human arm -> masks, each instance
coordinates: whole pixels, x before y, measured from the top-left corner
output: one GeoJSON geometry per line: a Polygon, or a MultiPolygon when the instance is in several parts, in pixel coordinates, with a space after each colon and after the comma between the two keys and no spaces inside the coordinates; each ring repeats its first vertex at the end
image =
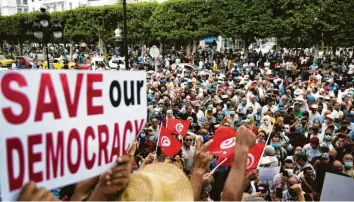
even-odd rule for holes
{"type": "Polygon", "coordinates": [[[236,147],[231,168],[224,187],[223,194],[221,200],[226,201],[241,201],[242,199],[244,188],[245,175],[247,162],[248,154],[251,148],[255,143],[256,137],[251,130],[247,129],[245,126],[241,126],[238,132],[236,147]]]}
{"type": "Polygon", "coordinates": [[[289,188],[293,190],[294,190],[297,196],[299,202],[302,201],[304,202],[305,200],[305,198],[301,187],[300,184],[295,184],[289,188]]]}
{"type": "Polygon", "coordinates": [[[203,182],[203,177],[206,173],[208,169],[210,161],[211,161],[212,157],[207,151],[208,146],[213,142],[213,140],[209,140],[208,142],[203,145],[202,146],[202,141],[201,137],[196,139],[196,144],[194,161],[194,165],[190,179],[191,184],[193,189],[194,200],[199,202],[200,198],[200,193],[202,188],[203,182]]]}

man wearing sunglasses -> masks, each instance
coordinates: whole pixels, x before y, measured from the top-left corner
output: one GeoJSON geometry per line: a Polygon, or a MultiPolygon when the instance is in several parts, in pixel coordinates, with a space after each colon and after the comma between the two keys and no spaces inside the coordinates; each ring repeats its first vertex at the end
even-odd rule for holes
{"type": "Polygon", "coordinates": [[[186,173],[190,173],[193,167],[194,162],[194,158],[195,150],[194,146],[192,146],[193,140],[191,136],[192,135],[187,134],[184,138],[183,141],[182,154],[182,158],[183,158],[185,163],[184,166],[184,170],[186,173]]]}

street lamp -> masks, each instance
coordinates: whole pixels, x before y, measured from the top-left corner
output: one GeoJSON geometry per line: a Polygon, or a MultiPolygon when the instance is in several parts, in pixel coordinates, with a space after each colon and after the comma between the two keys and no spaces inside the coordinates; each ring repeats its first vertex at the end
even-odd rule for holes
{"type": "Polygon", "coordinates": [[[127,27],[127,10],[126,6],[127,6],[126,0],[124,0],[122,1],[123,7],[123,17],[124,25],[123,30],[118,27],[115,31],[115,37],[117,41],[121,41],[123,39],[124,43],[124,50],[123,48],[125,59],[125,69],[128,70],[129,68],[128,48],[127,37],[128,30],[127,27]],[[123,37],[122,36],[121,34],[123,31],[123,37]]]}
{"type": "Polygon", "coordinates": [[[121,33],[122,35],[122,30],[118,27],[117,28],[115,31],[115,37],[116,41],[121,41],[122,40],[122,36],[121,33]]]}
{"type": "Polygon", "coordinates": [[[53,22],[51,26],[50,20],[50,16],[46,14],[46,10],[45,8],[41,8],[40,10],[41,12],[37,17],[32,27],[34,36],[41,41],[44,45],[46,49],[47,62],[48,68],[50,68],[49,55],[48,44],[52,39],[55,40],[61,39],[63,34],[62,31],[62,27],[57,19],[53,20],[53,22]]]}

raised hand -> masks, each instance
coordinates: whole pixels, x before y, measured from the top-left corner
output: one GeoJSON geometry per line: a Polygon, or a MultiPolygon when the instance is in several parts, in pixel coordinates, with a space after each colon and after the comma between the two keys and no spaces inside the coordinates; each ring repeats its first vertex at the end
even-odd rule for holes
{"type": "Polygon", "coordinates": [[[32,181],[30,182],[24,186],[19,196],[18,201],[59,201],[51,192],[42,187],[43,188],[37,188],[35,182],[32,181]]]}

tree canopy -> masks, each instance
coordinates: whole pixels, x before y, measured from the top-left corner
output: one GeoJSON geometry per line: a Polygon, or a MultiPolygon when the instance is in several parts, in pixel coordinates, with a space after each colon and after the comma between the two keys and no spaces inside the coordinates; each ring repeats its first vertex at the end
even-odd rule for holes
{"type": "MultiPolygon", "coordinates": [[[[127,5],[128,39],[129,43],[137,44],[148,43],[157,39],[168,41],[190,42],[204,37],[220,35],[226,37],[243,39],[248,44],[255,38],[277,37],[279,44],[284,47],[310,47],[323,41],[326,45],[335,46],[354,46],[354,19],[351,14],[351,10],[354,6],[354,0],[228,0],[170,0],[162,3],[140,3],[127,5]]],[[[81,42],[94,43],[100,40],[110,44],[114,39],[114,31],[118,26],[123,29],[123,19],[122,4],[109,6],[87,7],[64,11],[50,13],[51,19],[57,18],[63,27],[64,35],[61,42],[81,42]]],[[[32,32],[32,26],[38,12],[17,14],[12,16],[0,16],[0,40],[6,40],[12,43],[16,43],[20,41],[35,41],[32,32]]]]}

